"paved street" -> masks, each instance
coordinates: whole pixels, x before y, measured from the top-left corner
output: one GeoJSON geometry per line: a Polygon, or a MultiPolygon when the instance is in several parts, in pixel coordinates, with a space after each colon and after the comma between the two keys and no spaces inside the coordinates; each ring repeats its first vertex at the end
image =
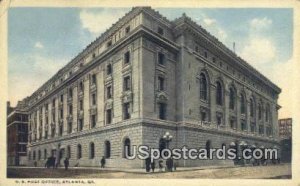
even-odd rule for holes
{"type": "Polygon", "coordinates": [[[29,168],[8,168],[8,178],[199,178],[201,179],[208,178],[212,179],[217,178],[217,179],[224,178],[232,179],[241,178],[260,178],[258,179],[268,178],[277,179],[282,178],[284,179],[291,178],[291,164],[283,164],[281,165],[259,166],[222,168],[222,167],[216,168],[218,167],[204,169],[196,170],[195,168],[191,169],[179,170],[175,172],[164,172],[146,173],[141,170],[134,171],[126,170],[111,170],[113,169],[102,170],[98,168],[86,169],[88,168],[71,168],[70,170],[66,171],[63,169],[29,168]]]}

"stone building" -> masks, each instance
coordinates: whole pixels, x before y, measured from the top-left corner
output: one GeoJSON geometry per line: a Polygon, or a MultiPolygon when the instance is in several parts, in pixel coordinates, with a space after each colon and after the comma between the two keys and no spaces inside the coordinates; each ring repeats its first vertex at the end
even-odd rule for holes
{"type": "MultiPolygon", "coordinates": [[[[149,7],[135,7],[88,46],[77,56],[30,96],[27,109],[30,114],[28,155],[28,159],[31,166],[35,161],[38,166],[43,166],[48,156],[52,155],[60,159],[64,157],[70,157],[70,166],[98,166],[102,156],[106,157],[107,167],[144,167],[144,161],[138,159],[128,160],[124,158],[125,147],[131,147],[135,145],[147,145],[154,148],[166,148],[166,142],[162,138],[167,131],[174,137],[168,146],[172,148],[185,146],[199,148],[205,148],[235,145],[244,145],[260,147],[271,147],[278,146],[278,109],[277,100],[281,89],[230,50],[204,29],[184,14],[174,21],[170,21],[149,7]]],[[[224,163],[229,162],[213,160],[179,160],[178,166],[193,166],[224,163]]]]}
{"type": "Polygon", "coordinates": [[[10,106],[9,102],[8,101],[7,108],[7,161],[7,165],[12,166],[26,165],[28,160],[27,155],[28,132],[28,114],[26,110],[24,108],[26,104],[23,102],[19,102],[17,106],[14,108],[10,106]]]}

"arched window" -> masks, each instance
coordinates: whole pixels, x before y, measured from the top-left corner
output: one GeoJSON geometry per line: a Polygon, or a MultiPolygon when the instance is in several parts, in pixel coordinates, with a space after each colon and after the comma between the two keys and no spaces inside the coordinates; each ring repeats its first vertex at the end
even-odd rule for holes
{"type": "Polygon", "coordinates": [[[69,146],[67,146],[67,158],[71,158],[71,147],[69,146]]]}
{"type": "Polygon", "coordinates": [[[245,98],[244,94],[241,94],[240,105],[241,103],[241,109],[240,107],[241,111],[241,114],[245,114],[246,110],[246,107],[245,98]]]}
{"type": "Polygon", "coordinates": [[[90,145],[90,159],[93,159],[95,156],[95,147],[93,142],[91,142],[90,145]]]}
{"type": "Polygon", "coordinates": [[[206,145],[207,157],[210,158],[210,152],[211,146],[211,142],[209,139],[206,143],[206,145]]]}
{"type": "Polygon", "coordinates": [[[38,150],[38,160],[42,159],[41,158],[41,150],[38,150]]]}
{"type": "Polygon", "coordinates": [[[218,81],[216,84],[216,104],[221,105],[223,105],[223,89],[221,83],[218,81]]]}
{"type": "Polygon", "coordinates": [[[270,107],[268,103],[265,110],[265,121],[268,122],[269,121],[270,113],[270,107]]]}
{"type": "Polygon", "coordinates": [[[127,156],[131,156],[131,143],[129,138],[126,138],[124,141],[124,150],[123,157],[126,158],[127,156]]]}
{"type": "Polygon", "coordinates": [[[111,145],[109,141],[105,141],[105,149],[104,147],[105,151],[104,153],[105,157],[106,158],[110,158],[111,152],[111,145]]]}
{"type": "Polygon", "coordinates": [[[47,149],[44,149],[44,159],[47,159],[47,149]]]}
{"type": "Polygon", "coordinates": [[[230,99],[229,102],[230,100],[229,105],[230,109],[233,110],[235,109],[235,92],[233,88],[231,86],[229,94],[230,98],[230,99]]]}
{"type": "Polygon", "coordinates": [[[33,151],[33,160],[37,159],[36,158],[36,151],[33,151]]]}
{"type": "Polygon", "coordinates": [[[200,99],[203,100],[207,100],[208,95],[207,97],[208,90],[206,89],[208,89],[207,84],[207,80],[204,74],[202,72],[200,75],[200,99]]]}
{"type": "Polygon", "coordinates": [[[77,147],[77,159],[81,159],[82,157],[82,148],[80,144],[78,144],[77,147]]]}
{"type": "Polygon", "coordinates": [[[258,105],[258,115],[260,121],[262,118],[262,105],[260,102],[258,105]]]}
{"type": "Polygon", "coordinates": [[[250,100],[250,117],[254,117],[255,110],[254,107],[254,102],[252,98],[250,100]]]}

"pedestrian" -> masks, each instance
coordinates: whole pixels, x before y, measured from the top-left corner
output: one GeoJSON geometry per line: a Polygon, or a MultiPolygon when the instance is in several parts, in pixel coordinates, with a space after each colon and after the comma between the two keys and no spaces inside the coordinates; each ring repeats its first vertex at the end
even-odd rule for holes
{"type": "Polygon", "coordinates": [[[151,158],[149,157],[147,157],[145,161],[145,164],[146,172],[150,172],[150,170],[151,158]]]}
{"type": "Polygon", "coordinates": [[[155,162],[154,159],[151,163],[151,167],[153,173],[155,169],[155,162]]]}
{"type": "Polygon", "coordinates": [[[106,161],[104,156],[102,156],[102,158],[100,162],[101,166],[101,168],[105,168],[105,165],[106,161]]]}
{"type": "Polygon", "coordinates": [[[163,160],[159,160],[159,169],[161,173],[163,170],[163,160]]]}
{"type": "Polygon", "coordinates": [[[65,158],[64,162],[65,170],[68,170],[69,163],[69,159],[67,158],[65,158]]]}

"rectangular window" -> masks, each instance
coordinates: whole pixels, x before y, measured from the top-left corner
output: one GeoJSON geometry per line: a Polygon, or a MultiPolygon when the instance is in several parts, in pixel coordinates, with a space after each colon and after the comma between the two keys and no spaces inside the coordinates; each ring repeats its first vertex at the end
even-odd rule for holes
{"type": "Polygon", "coordinates": [[[63,109],[60,109],[60,117],[62,120],[63,116],[63,109]]]}
{"type": "Polygon", "coordinates": [[[69,122],[68,125],[68,133],[71,133],[72,131],[72,122],[69,122]]]}
{"type": "Polygon", "coordinates": [[[107,42],[107,47],[110,47],[112,45],[112,41],[111,40],[107,42]]]}
{"type": "Polygon", "coordinates": [[[204,55],[205,56],[203,57],[208,58],[208,54],[205,50],[204,55]]]}
{"type": "Polygon", "coordinates": [[[52,106],[54,109],[55,105],[55,97],[52,101],[52,106]]]}
{"type": "Polygon", "coordinates": [[[109,110],[106,110],[106,124],[111,124],[112,120],[112,113],[111,109],[107,109],[109,110]]]}
{"type": "Polygon", "coordinates": [[[80,132],[83,128],[83,119],[79,119],[78,122],[78,129],[80,132]]]}
{"type": "Polygon", "coordinates": [[[93,129],[96,125],[96,115],[91,115],[91,126],[93,129]]]}
{"type": "Polygon", "coordinates": [[[92,105],[96,105],[96,94],[94,92],[92,95],[92,105]]]}
{"type": "Polygon", "coordinates": [[[235,125],[235,121],[236,120],[232,119],[230,121],[230,127],[231,129],[235,129],[236,128],[235,125]]]}
{"type": "Polygon", "coordinates": [[[165,55],[163,53],[159,52],[158,55],[158,63],[161,65],[165,65],[165,55]]]}
{"type": "Polygon", "coordinates": [[[215,64],[216,61],[216,58],[214,57],[213,56],[212,60],[215,64]]]}
{"type": "Polygon", "coordinates": [[[108,64],[106,69],[107,75],[111,75],[112,73],[112,65],[110,64],[108,64]]]}
{"type": "Polygon", "coordinates": [[[130,62],[130,53],[128,50],[124,55],[124,64],[129,64],[130,62]]]}
{"type": "Polygon", "coordinates": [[[92,77],[92,84],[95,85],[96,83],[96,74],[93,74],[92,77]]]}
{"type": "Polygon", "coordinates": [[[82,111],[83,109],[83,100],[81,100],[83,99],[79,100],[79,110],[82,111]]]}
{"type": "Polygon", "coordinates": [[[158,27],[158,31],[157,31],[160,35],[164,35],[164,30],[160,27],[158,27]]]}
{"type": "Polygon", "coordinates": [[[166,104],[164,103],[159,103],[158,107],[159,105],[159,119],[164,120],[166,119],[166,104]]]}
{"type": "Polygon", "coordinates": [[[201,121],[206,121],[206,112],[202,111],[201,114],[201,121]]]}
{"type": "Polygon", "coordinates": [[[63,103],[63,93],[60,97],[60,102],[63,103]]]}
{"type": "Polygon", "coordinates": [[[107,94],[107,99],[113,98],[112,97],[112,93],[111,86],[107,86],[106,92],[107,94]]]}
{"type": "Polygon", "coordinates": [[[164,78],[162,77],[158,77],[159,91],[164,91],[164,78]]]}
{"type": "Polygon", "coordinates": [[[73,96],[73,92],[71,87],[69,90],[69,95],[68,93],[69,98],[72,98],[73,96]]]}
{"type": "Polygon", "coordinates": [[[131,88],[130,83],[131,85],[130,80],[130,76],[126,76],[126,78],[125,76],[123,81],[124,85],[124,91],[126,91],[130,90],[130,86],[131,88]]]}
{"type": "Polygon", "coordinates": [[[80,92],[83,92],[84,91],[84,87],[83,82],[80,82],[79,87],[80,92]]]}
{"type": "Polygon", "coordinates": [[[130,103],[124,103],[123,106],[123,112],[124,120],[129,119],[130,119],[130,109],[129,111],[130,107],[130,103]]]}
{"type": "Polygon", "coordinates": [[[63,125],[60,125],[59,128],[59,135],[62,136],[63,132],[63,125]]]}
{"type": "Polygon", "coordinates": [[[69,105],[69,115],[72,115],[73,113],[73,106],[71,105],[69,105]]]}
{"type": "Polygon", "coordinates": [[[128,34],[130,31],[130,26],[127,26],[125,29],[125,33],[128,34]]]}

